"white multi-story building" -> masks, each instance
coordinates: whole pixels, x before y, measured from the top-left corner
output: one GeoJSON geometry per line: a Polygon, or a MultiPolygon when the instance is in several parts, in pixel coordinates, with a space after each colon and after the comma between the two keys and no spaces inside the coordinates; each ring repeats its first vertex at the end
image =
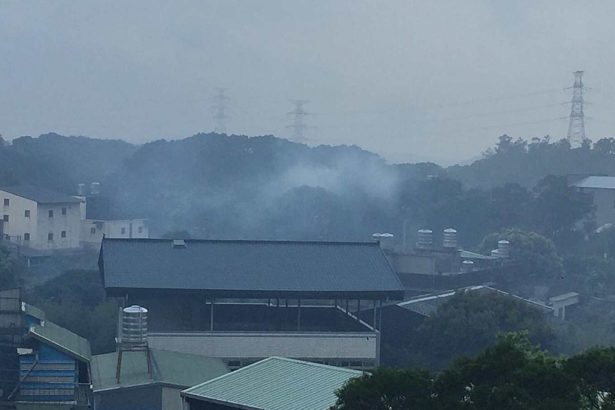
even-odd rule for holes
{"type": "Polygon", "coordinates": [[[0,192],[2,223],[2,232],[5,240],[20,245],[39,250],[55,250],[76,248],[80,247],[80,239],[82,220],[82,199],[42,188],[29,186],[1,187],[0,192]]]}
{"type": "Polygon", "coordinates": [[[84,219],[82,226],[81,237],[83,246],[99,247],[103,237],[114,238],[122,238],[126,239],[135,238],[149,238],[149,231],[146,219],[109,220],[95,219],[84,219]]]}
{"type": "Polygon", "coordinates": [[[86,219],[86,196],[71,196],[44,188],[25,185],[11,187],[0,187],[0,232],[2,239],[12,244],[29,248],[40,251],[66,250],[100,246],[103,237],[116,238],[149,238],[147,220],[143,219],[118,220],[86,219]]]}
{"type": "MultiPolygon", "coordinates": [[[[596,221],[597,225],[601,226],[609,224],[615,224],[615,177],[611,176],[588,176],[572,182],[572,186],[576,187],[579,191],[590,195],[593,202],[596,221]]],[[[569,179],[574,178],[572,175],[569,179]]]]}

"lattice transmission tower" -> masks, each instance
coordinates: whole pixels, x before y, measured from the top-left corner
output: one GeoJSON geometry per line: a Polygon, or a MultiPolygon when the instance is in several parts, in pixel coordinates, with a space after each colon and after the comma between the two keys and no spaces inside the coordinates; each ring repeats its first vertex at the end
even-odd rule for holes
{"type": "Polygon", "coordinates": [[[227,103],[229,98],[226,94],[226,88],[217,88],[216,93],[213,98],[213,117],[215,125],[214,131],[217,133],[226,133],[226,120],[228,119],[227,110],[227,103]]]}
{"type": "Polygon", "coordinates": [[[304,105],[308,103],[308,100],[292,100],[295,107],[293,110],[287,113],[292,119],[291,124],[286,128],[291,128],[293,132],[291,138],[294,142],[303,143],[307,142],[307,138],[305,136],[305,131],[310,127],[304,123],[305,116],[312,115],[304,109],[304,105]]]}
{"type": "Polygon", "coordinates": [[[569,120],[569,125],[567,137],[572,147],[576,147],[580,146],[586,138],[584,120],[584,85],[582,79],[584,71],[574,71],[575,80],[572,89],[573,91],[571,103],[571,110],[569,120]]]}

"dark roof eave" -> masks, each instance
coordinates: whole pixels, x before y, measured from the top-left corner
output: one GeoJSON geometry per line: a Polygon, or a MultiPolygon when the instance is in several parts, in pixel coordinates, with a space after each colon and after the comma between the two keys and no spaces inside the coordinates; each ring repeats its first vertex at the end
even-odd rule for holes
{"type": "Polygon", "coordinates": [[[128,294],[198,294],[216,298],[294,298],[317,299],[331,299],[335,298],[346,299],[359,299],[392,300],[403,300],[404,296],[404,290],[367,290],[363,291],[345,290],[335,290],[319,291],[307,290],[303,291],[289,290],[231,290],[209,289],[183,289],[181,288],[169,289],[125,287],[108,287],[105,289],[107,296],[115,297],[122,297],[128,294]]]}

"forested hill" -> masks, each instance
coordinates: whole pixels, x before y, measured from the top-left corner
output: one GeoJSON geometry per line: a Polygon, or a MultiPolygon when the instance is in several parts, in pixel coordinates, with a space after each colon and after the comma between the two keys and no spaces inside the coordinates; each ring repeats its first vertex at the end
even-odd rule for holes
{"type": "Polygon", "coordinates": [[[116,171],[135,151],[137,147],[124,141],[96,139],[81,137],[67,137],[51,133],[34,138],[26,136],[14,139],[10,145],[0,141],[0,185],[25,184],[48,186],[69,193],[74,193],[78,183],[83,182],[104,180],[109,174],[116,171]]]}
{"type": "Polygon", "coordinates": [[[580,147],[572,149],[567,140],[551,141],[549,137],[528,141],[521,139],[514,140],[506,135],[500,137],[498,142],[494,148],[487,151],[482,158],[469,165],[448,167],[447,172],[448,176],[459,180],[469,187],[489,188],[506,183],[517,183],[529,188],[534,186],[538,181],[548,175],[588,174],[599,175],[615,175],[615,138],[603,138],[593,144],[588,140],[580,147]]]}
{"type": "Polygon", "coordinates": [[[551,142],[547,139],[524,141],[502,136],[495,147],[471,165],[443,168],[431,163],[391,165],[378,156],[354,146],[326,146],[310,147],[270,136],[255,137],[200,134],[180,140],[161,140],[137,146],[121,141],[45,134],[37,138],[23,137],[0,146],[0,184],[24,183],[48,186],[73,194],[78,183],[101,182],[108,217],[144,217],[150,219],[153,235],[160,235],[169,231],[186,230],[196,237],[355,240],[366,239],[373,232],[392,232],[400,236],[403,221],[409,221],[408,230],[428,226],[435,230],[447,225],[462,228],[461,238],[475,246],[485,234],[504,227],[520,225],[540,231],[531,220],[533,202],[539,192],[533,189],[544,176],[589,173],[615,175],[615,139],[605,139],[573,149],[564,141],[551,142]]]}

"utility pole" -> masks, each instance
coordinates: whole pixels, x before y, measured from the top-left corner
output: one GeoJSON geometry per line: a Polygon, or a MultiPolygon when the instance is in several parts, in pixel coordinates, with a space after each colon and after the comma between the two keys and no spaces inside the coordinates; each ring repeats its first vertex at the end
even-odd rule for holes
{"type": "Polygon", "coordinates": [[[305,130],[309,128],[304,122],[304,118],[311,113],[305,111],[304,106],[309,101],[305,100],[293,100],[293,104],[295,105],[295,109],[286,114],[291,117],[292,121],[290,125],[286,128],[291,128],[293,131],[291,139],[295,142],[300,143],[304,143],[308,140],[305,136],[305,130]]]}
{"type": "Polygon", "coordinates": [[[215,127],[214,131],[221,134],[226,133],[226,119],[228,118],[227,113],[227,103],[229,98],[226,94],[226,88],[217,88],[215,96],[213,97],[214,103],[212,108],[213,110],[213,118],[215,123],[215,127]]]}
{"type": "Polygon", "coordinates": [[[573,92],[571,103],[571,110],[569,122],[569,127],[567,137],[572,147],[579,147],[586,138],[584,123],[584,85],[582,79],[584,71],[574,71],[575,80],[572,88],[573,92]]]}

